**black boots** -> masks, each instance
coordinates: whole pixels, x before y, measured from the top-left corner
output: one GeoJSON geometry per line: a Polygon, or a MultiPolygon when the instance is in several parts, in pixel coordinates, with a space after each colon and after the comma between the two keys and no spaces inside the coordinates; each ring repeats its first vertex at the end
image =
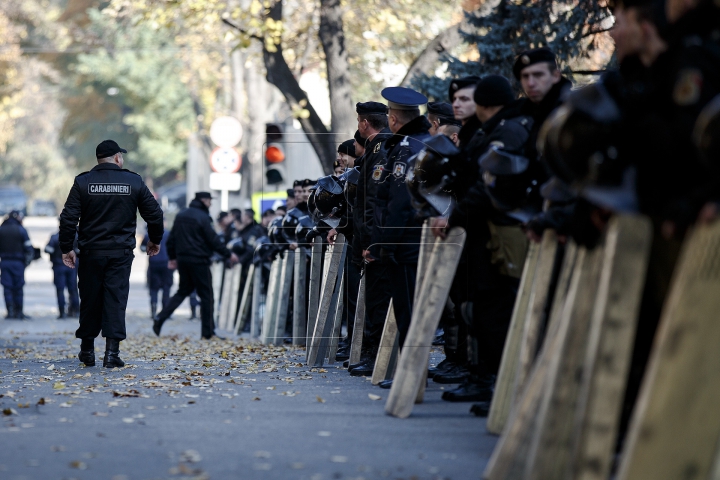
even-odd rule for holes
{"type": "Polygon", "coordinates": [[[119,348],[120,340],[118,339],[106,338],[106,349],[104,358],[103,363],[103,367],[108,368],[122,367],[126,364],[119,358],[119,348]]]}
{"type": "Polygon", "coordinates": [[[14,305],[10,304],[7,304],[7,314],[5,318],[6,319],[17,319],[15,312],[15,308],[14,305]]]}
{"type": "Polygon", "coordinates": [[[157,316],[157,303],[151,303],[151,314],[150,318],[153,320],[155,320],[157,316]]]}
{"type": "Polygon", "coordinates": [[[64,307],[60,307],[62,308],[59,308],[59,314],[57,318],[58,319],[63,319],[67,318],[64,307]]]}
{"type": "Polygon", "coordinates": [[[156,317],[154,320],[152,328],[157,337],[158,335],[159,337],[162,326],[165,321],[164,319],[160,319],[156,317]]]}
{"type": "Polygon", "coordinates": [[[95,366],[96,362],[95,360],[94,343],[94,339],[81,339],[81,349],[78,355],[79,360],[87,366],[95,366]]]}
{"type": "Polygon", "coordinates": [[[196,313],[196,306],[191,306],[191,315],[190,320],[195,319],[197,318],[196,313]]]}
{"type": "Polygon", "coordinates": [[[67,317],[74,318],[80,317],[79,316],[79,309],[78,307],[70,306],[68,309],[67,313],[67,317]]]}

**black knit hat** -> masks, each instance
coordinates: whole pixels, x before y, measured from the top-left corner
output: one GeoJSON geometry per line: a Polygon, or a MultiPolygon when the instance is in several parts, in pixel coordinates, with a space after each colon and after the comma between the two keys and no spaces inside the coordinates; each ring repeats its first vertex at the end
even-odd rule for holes
{"type": "Polygon", "coordinates": [[[354,136],[354,141],[358,143],[361,147],[365,148],[367,140],[361,136],[361,135],[358,129],[355,133],[354,136]]]}
{"type": "Polygon", "coordinates": [[[557,62],[555,54],[549,49],[545,47],[524,51],[517,56],[513,67],[513,73],[516,79],[520,80],[521,71],[525,68],[536,63],[545,62],[556,64],[557,62]]]}
{"type": "Polygon", "coordinates": [[[354,139],[350,139],[343,142],[339,145],[337,151],[342,154],[346,154],[354,158],[358,158],[355,152],[354,139]]]}
{"type": "Polygon", "coordinates": [[[476,87],[474,94],[474,102],[478,105],[488,107],[505,105],[509,103],[515,98],[509,81],[504,77],[500,75],[487,75],[480,80],[476,87]]]}

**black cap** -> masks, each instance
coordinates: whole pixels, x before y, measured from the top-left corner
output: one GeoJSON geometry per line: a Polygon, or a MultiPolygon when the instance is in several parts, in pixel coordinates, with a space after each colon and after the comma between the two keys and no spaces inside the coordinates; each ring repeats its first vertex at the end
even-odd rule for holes
{"type": "Polygon", "coordinates": [[[365,148],[367,140],[361,136],[361,135],[358,129],[355,133],[354,135],[354,139],[361,147],[365,148]]]}
{"type": "Polygon", "coordinates": [[[302,181],[302,184],[303,188],[311,186],[314,186],[317,182],[316,180],[306,179],[302,181]]]}
{"type": "MultiPolygon", "coordinates": [[[[295,198],[294,190],[292,187],[291,189],[287,189],[286,192],[288,198],[295,198]]],[[[296,180],[294,183],[294,187],[295,186],[296,182],[298,187],[299,186],[301,186],[301,182],[296,180]]]]}
{"type": "Polygon", "coordinates": [[[277,213],[282,210],[283,212],[287,212],[287,206],[285,205],[278,205],[280,206],[276,207],[275,212],[277,213]]]}
{"type": "Polygon", "coordinates": [[[213,198],[209,192],[201,191],[200,192],[196,192],[195,196],[195,200],[210,199],[212,199],[213,198]]]}
{"type": "Polygon", "coordinates": [[[225,211],[221,211],[218,215],[216,220],[219,221],[220,221],[226,217],[230,215],[229,213],[225,211]]]}
{"type": "Polygon", "coordinates": [[[454,94],[459,90],[470,87],[476,85],[480,81],[480,77],[476,76],[461,77],[463,78],[454,79],[450,82],[448,93],[449,101],[451,105],[454,100],[454,94]]]}
{"type": "Polygon", "coordinates": [[[438,117],[438,120],[439,126],[450,125],[459,127],[463,126],[461,121],[454,118],[442,117],[438,117]]]}
{"type": "Polygon", "coordinates": [[[294,180],[293,183],[293,187],[295,187],[302,186],[302,180],[294,180]]]}
{"type": "Polygon", "coordinates": [[[127,150],[120,148],[116,142],[112,140],[103,140],[96,148],[96,158],[99,159],[105,158],[113,156],[118,153],[127,153],[127,150]]]}
{"type": "Polygon", "coordinates": [[[274,211],[272,208],[268,209],[267,209],[261,213],[263,218],[271,215],[275,215],[275,209],[274,211]]]}
{"type": "Polygon", "coordinates": [[[337,149],[338,153],[345,154],[349,155],[354,158],[357,158],[356,151],[355,153],[354,139],[350,139],[343,142],[339,145],[337,149]]]}
{"type": "Polygon", "coordinates": [[[439,118],[445,117],[454,119],[454,115],[452,105],[446,102],[429,102],[427,105],[427,113],[434,115],[439,118]]]}
{"type": "Polygon", "coordinates": [[[474,94],[474,102],[478,105],[486,107],[506,105],[514,100],[515,97],[509,81],[504,76],[496,75],[489,75],[482,78],[476,87],[474,94]]]}
{"type": "Polygon", "coordinates": [[[427,103],[428,99],[422,94],[412,89],[404,87],[386,87],[381,92],[381,94],[388,102],[390,109],[401,110],[413,110],[427,103]]]}
{"type": "Polygon", "coordinates": [[[371,101],[369,102],[362,102],[356,103],[356,113],[360,115],[384,115],[388,113],[388,108],[385,104],[378,102],[371,101]]]}
{"type": "Polygon", "coordinates": [[[545,47],[525,51],[519,54],[516,58],[513,67],[513,73],[516,79],[520,80],[521,71],[525,68],[536,63],[545,62],[556,64],[557,60],[555,54],[549,49],[545,47]]]}
{"type": "Polygon", "coordinates": [[[243,212],[250,216],[254,218],[255,214],[255,212],[254,210],[250,208],[247,208],[243,210],[243,212]]]}

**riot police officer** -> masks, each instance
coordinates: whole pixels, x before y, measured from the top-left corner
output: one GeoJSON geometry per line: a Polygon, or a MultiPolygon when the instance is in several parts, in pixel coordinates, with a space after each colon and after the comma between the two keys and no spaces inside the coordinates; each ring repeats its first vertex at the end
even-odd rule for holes
{"type": "Polygon", "coordinates": [[[23,311],[23,300],[24,272],[27,264],[32,260],[33,248],[27,232],[21,223],[22,215],[17,211],[11,211],[6,219],[0,227],[0,282],[4,289],[4,294],[7,311],[6,319],[22,319],[29,318],[23,311]]]}
{"type": "Polygon", "coordinates": [[[59,242],[59,232],[52,235],[44,251],[49,254],[52,265],[53,273],[53,280],[56,288],[59,314],[57,318],[62,319],[69,317],[77,317],[79,314],[79,300],[77,282],[77,271],[68,267],[63,263],[62,254],[59,242]],[[70,305],[66,313],[65,306],[66,306],[65,293],[66,288],[67,289],[70,302],[70,305]]]}
{"type": "MultiPolygon", "coordinates": [[[[405,181],[409,160],[423,148],[425,142],[431,138],[429,132],[430,124],[424,116],[420,115],[419,106],[427,103],[427,98],[414,90],[402,87],[387,87],[381,93],[389,104],[388,125],[394,135],[384,143],[387,154],[387,163],[375,166],[372,178],[377,187],[377,202],[374,208],[374,218],[379,220],[374,224],[369,249],[362,253],[367,262],[379,262],[385,269],[384,275],[387,279],[397,323],[401,347],[408,332],[411,317],[421,232],[421,224],[416,217],[405,181]]],[[[352,376],[365,376],[372,375],[375,359],[373,355],[366,362],[350,370],[352,376]]],[[[369,339],[372,346],[379,345],[379,338],[369,339]]]]}
{"type": "Polygon", "coordinates": [[[129,290],[129,279],[135,245],[136,215],[138,211],[148,225],[149,240],[147,250],[149,257],[158,254],[163,233],[163,214],[157,202],[139,175],[123,168],[124,161],[122,153],[128,153],[112,140],[105,140],[96,147],[97,164],[91,171],[82,173],[76,177],[60,217],[60,246],[63,253],[63,261],[69,268],[75,268],[75,255],[73,245],[79,220],[78,245],[82,257],[78,267],[80,299],[80,325],[75,335],[82,340],[79,359],[88,366],[95,365],[94,340],[101,331],[106,340],[106,350],[102,366],[110,368],[125,366],[119,355],[119,342],[126,338],[125,313],[129,290]]]}

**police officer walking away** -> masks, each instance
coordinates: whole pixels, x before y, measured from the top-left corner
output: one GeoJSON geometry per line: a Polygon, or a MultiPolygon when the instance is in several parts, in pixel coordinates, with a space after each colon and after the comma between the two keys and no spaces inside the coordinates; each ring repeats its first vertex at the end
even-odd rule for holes
{"type": "Polygon", "coordinates": [[[65,265],[63,261],[59,238],[59,231],[50,237],[49,243],[45,247],[44,251],[49,254],[52,265],[54,280],[54,284],[56,288],[59,313],[58,319],[64,319],[68,317],[77,317],[79,314],[79,301],[77,279],[77,274],[76,270],[65,265]],[[68,310],[66,311],[65,289],[67,289],[70,303],[68,310]]]}
{"type": "Polygon", "coordinates": [[[7,311],[6,319],[21,319],[30,318],[23,313],[23,299],[24,273],[28,260],[32,258],[33,249],[27,232],[21,223],[22,215],[17,211],[11,211],[0,227],[0,282],[4,289],[4,295],[7,311]]]}
{"type": "Polygon", "coordinates": [[[63,261],[69,268],[75,268],[76,255],[73,249],[76,230],[79,220],[78,247],[82,258],[78,266],[80,300],[80,324],[75,336],[81,339],[81,348],[78,358],[88,366],[95,366],[94,340],[100,332],[107,339],[103,367],[111,368],[125,366],[119,355],[119,343],[126,338],[125,313],[129,291],[129,279],[135,246],[136,216],[138,211],[147,224],[149,239],[146,254],[153,256],[159,253],[163,232],[163,214],[157,202],[139,175],[123,168],[124,160],[122,154],[127,152],[112,140],[104,140],[96,148],[97,165],[91,171],[82,173],[76,177],[60,217],[60,245],[63,261]]]}
{"type": "Polygon", "coordinates": [[[221,236],[214,231],[209,213],[212,198],[209,192],[197,192],[195,198],[190,202],[189,207],[178,213],[167,241],[167,247],[169,260],[168,268],[177,269],[180,276],[179,288],[166,307],[158,314],[152,329],[159,337],[162,326],[169,316],[178,308],[185,298],[195,290],[200,298],[201,320],[202,324],[201,331],[202,338],[209,339],[215,335],[213,316],[213,293],[210,266],[210,258],[214,252],[234,263],[238,263],[238,257],[227,249],[221,236]]]}
{"type": "MultiPolygon", "coordinates": [[[[159,293],[162,289],[162,304],[163,309],[169,303],[170,297],[170,292],[173,282],[174,271],[168,268],[168,263],[169,259],[167,253],[166,242],[169,235],[169,231],[164,231],[160,246],[160,252],[156,255],[149,258],[147,274],[147,283],[150,299],[150,318],[154,320],[156,318],[159,293]]],[[[147,253],[147,246],[149,242],[149,235],[146,233],[141,243],[140,250],[147,253]]]]}

